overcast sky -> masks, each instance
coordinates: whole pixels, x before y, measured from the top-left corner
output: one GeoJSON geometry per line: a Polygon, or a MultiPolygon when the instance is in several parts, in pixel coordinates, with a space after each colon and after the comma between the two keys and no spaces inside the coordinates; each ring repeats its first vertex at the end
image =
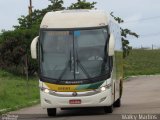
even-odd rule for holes
{"type": "MultiPolygon", "coordinates": [[[[130,30],[137,32],[140,36],[139,40],[132,37],[128,38],[130,39],[130,44],[135,47],[142,47],[140,46],[151,47],[153,43],[153,45],[160,48],[160,0],[85,0],[88,1],[96,1],[97,3],[96,8],[108,11],[109,13],[113,11],[115,15],[120,17],[124,19],[125,23],[121,25],[122,27],[132,29],[130,30]]],[[[17,18],[18,18],[22,15],[27,15],[28,11],[28,8],[29,0],[0,0],[0,30],[4,29],[7,30],[13,29],[12,26],[18,24],[17,18]]],[[[41,9],[46,7],[51,3],[47,0],[33,0],[33,3],[34,9],[41,9]]],[[[78,1],[76,0],[64,0],[64,6],[66,7],[70,5],[72,3],[78,1]]]]}

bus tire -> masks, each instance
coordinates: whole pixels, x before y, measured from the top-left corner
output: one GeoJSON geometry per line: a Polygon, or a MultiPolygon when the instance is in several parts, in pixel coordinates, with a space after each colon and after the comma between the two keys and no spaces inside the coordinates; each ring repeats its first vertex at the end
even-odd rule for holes
{"type": "Polygon", "coordinates": [[[120,107],[121,105],[121,99],[120,98],[116,100],[113,105],[115,107],[120,107]]]}
{"type": "Polygon", "coordinates": [[[47,111],[48,116],[56,116],[56,108],[48,108],[47,111]]]}
{"type": "Polygon", "coordinates": [[[109,106],[104,107],[105,114],[106,113],[112,113],[113,111],[113,105],[109,106]]]}

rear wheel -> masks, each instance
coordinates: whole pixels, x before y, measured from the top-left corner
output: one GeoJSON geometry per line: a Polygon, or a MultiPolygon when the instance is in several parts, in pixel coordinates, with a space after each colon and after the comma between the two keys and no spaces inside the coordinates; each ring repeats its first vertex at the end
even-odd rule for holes
{"type": "Polygon", "coordinates": [[[56,116],[56,108],[48,108],[47,111],[48,116],[56,116]]]}
{"type": "Polygon", "coordinates": [[[113,105],[115,107],[120,107],[121,105],[121,99],[120,98],[116,100],[113,105]]]}
{"type": "Polygon", "coordinates": [[[113,111],[113,105],[109,106],[104,107],[105,114],[106,113],[112,113],[113,111]]]}

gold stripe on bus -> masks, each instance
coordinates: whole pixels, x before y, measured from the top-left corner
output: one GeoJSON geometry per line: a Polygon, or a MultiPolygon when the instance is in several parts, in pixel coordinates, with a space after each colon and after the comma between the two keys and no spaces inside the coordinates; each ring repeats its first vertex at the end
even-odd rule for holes
{"type": "MultiPolygon", "coordinates": [[[[57,92],[78,92],[78,91],[82,91],[82,90],[76,90],[76,89],[78,85],[57,85],[57,84],[50,84],[50,83],[45,83],[45,84],[50,90],[57,91],[57,92]]],[[[84,90],[83,91],[84,91],[84,90]]]]}

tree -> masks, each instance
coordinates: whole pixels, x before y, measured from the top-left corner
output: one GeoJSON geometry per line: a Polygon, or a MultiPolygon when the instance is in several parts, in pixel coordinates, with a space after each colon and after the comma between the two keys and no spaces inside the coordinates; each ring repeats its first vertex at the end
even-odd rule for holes
{"type": "Polygon", "coordinates": [[[36,27],[38,31],[39,27],[39,26],[42,20],[44,15],[48,12],[52,11],[63,10],[66,8],[64,7],[63,6],[63,0],[49,0],[51,3],[51,5],[48,5],[48,7],[44,9],[40,10],[34,10],[31,15],[30,17],[30,15],[24,16],[20,16],[22,17],[18,18],[19,25],[13,27],[16,29],[29,29],[34,28],[36,27]]]}
{"type": "Polygon", "coordinates": [[[52,4],[48,6],[49,7],[45,10],[50,11],[56,11],[65,9],[65,7],[63,7],[63,2],[64,4],[63,0],[49,0],[52,4]]]}
{"type": "MultiPolygon", "coordinates": [[[[132,49],[131,45],[130,47],[129,44],[129,40],[127,40],[127,36],[130,35],[136,37],[137,38],[140,36],[136,33],[131,31],[132,30],[120,28],[121,30],[122,41],[123,47],[123,57],[126,58],[129,54],[132,49]]],[[[115,17],[113,14],[113,12],[111,12],[110,15],[120,24],[124,22],[124,20],[123,20],[119,17],[115,17]]]]}
{"type": "MultiPolygon", "coordinates": [[[[12,31],[7,31],[3,33],[0,37],[1,42],[0,45],[0,67],[4,69],[8,70],[12,72],[19,73],[25,73],[24,69],[25,69],[26,56],[30,57],[30,46],[31,40],[34,36],[38,34],[38,30],[37,32],[34,28],[30,29],[19,29],[12,31]]],[[[29,75],[30,74],[36,70],[37,70],[37,63],[31,59],[29,59],[28,67],[29,71],[29,75]]]]}
{"type": "Polygon", "coordinates": [[[28,64],[28,72],[31,76],[36,70],[37,72],[37,61],[31,59],[30,50],[30,44],[34,37],[38,35],[39,27],[43,17],[47,12],[52,11],[62,10],[66,8],[63,7],[63,0],[48,0],[52,3],[46,8],[41,10],[34,10],[31,15],[22,16],[19,18],[18,19],[19,25],[13,27],[16,28],[12,31],[2,31],[2,35],[0,35],[0,67],[4,69],[8,70],[12,72],[21,73],[25,73],[24,70],[25,68],[26,70],[26,61],[28,64]]]}
{"type": "Polygon", "coordinates": [[[77,0],[77,2],[76,3],[72,3],[70,7],[67,8],[70,9],[91,9],[95,8],[95,6],[96,2],[91,2],[93,3],[87,2],[85,1],[87,0],[77,0]]]}

